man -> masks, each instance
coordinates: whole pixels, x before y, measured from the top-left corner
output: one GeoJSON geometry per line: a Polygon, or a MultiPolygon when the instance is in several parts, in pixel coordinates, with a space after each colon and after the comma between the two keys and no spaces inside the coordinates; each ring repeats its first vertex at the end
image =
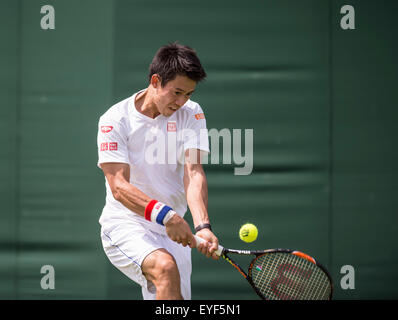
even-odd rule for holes
{"type": "Polygon", "coordinates": [[[105,176],[106,192],[106,203],[100,218],[102,243],[106,254],[113,265],[134,281],[141,285],[144,299],[191,299],[190,277],[191,273],[191,248],[196,247],[196,241],[187,222],[183,218],[189,205],[197,235],[207,241],[197,246],[199,251],[208,257],[217,258],[215,251],[218,247],[218,240],[211,230],[207,207],[208,198],[206,177],[200,161],[201,152],[209,152],[208,139],[204,114],[199,104],[189,100],[199,82],[207,76],[194,50],[174,42],[159,49],[150,65],[149,86],[111,107],[99,120],[98,141],[98,166],[102,169],[105,176]]]}

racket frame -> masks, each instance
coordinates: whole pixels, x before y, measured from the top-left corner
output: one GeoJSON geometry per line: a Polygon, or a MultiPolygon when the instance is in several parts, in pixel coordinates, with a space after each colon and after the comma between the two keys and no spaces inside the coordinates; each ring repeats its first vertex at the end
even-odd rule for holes
{"type": "Polygon", "coordinates": [[[251,275],[250,277],[251,272],[256,260],[261,256],[266,254],[281,253],[293,254],[301,258],[303,258],[314,264],[322,270],[328,278],[331,288],[329,299],[330,300],[332,299],[333,291],[333,282],[331,276],[326,268],[312,257],[300,251],[280,248],[264,250],[257,250],[253,251],[249,250],[238,250],[234,249],[222,248],[220,256],[228,262],[239,271],[239,272],[249,283],[259,297],[264,300],[268,300],[260,291],[254,284],[251,275]],[[252,255],[256,256],[252,260],[246,273],[241,266],[228,255],[229,253],[248,256],[252,255]]]}

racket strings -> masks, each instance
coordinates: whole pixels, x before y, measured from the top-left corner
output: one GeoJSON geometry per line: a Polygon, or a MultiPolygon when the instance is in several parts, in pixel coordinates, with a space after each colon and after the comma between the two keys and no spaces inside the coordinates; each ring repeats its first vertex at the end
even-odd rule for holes
{"type": "Polygon", "coordinates": [[[331,286],[327,275],[316,265],[304,259],[289,253],[283,252],[275,252],[262,255],[253,260],[249,273],[252,279],[254,285],[267,299],[288,300],[310,300],[329,299],[331,291],[331,286]]]}

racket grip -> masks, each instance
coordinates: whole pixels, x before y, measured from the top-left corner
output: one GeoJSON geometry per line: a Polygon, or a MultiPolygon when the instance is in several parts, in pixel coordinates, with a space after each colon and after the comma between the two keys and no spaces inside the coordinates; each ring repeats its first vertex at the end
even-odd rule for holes
{"type": "MultiPolygon", "coordinates": [[[[194,235],[196,242],[197,247],[200,243],[204,243],[207,242],[207,241],[195,235],[194,235]]],[[[224,248],[220,245],[218,245],[218,249],[214,252],[219,256],[221,256],[222,253],[224,248]]]]}

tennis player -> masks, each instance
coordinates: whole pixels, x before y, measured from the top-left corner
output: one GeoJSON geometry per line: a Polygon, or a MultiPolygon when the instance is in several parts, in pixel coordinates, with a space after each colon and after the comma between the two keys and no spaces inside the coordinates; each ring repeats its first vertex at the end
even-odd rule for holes
{"type": "Polygon", "coordinates": [[[197,246],[189,225],[183,218],[188,205],[192,216],[196,234],[208,241],[198,246],[198,250],[208,257],[218,258],[214,252],[218,247],[218,240],[211,230],[210,222],[207,210],[208,194],[206,177],[200,160],[203,153],[209,152],[209,145],[204,114],[199,104],[190,99],[198,83],[205,78],[206,74],[194,50],[176,42],[159,48],[150,66],[149,83],[147,88],[137,92],[130,97],[114,105],[100,117],[98,131],[98,166],[102,169],[105,176],[106,194],[106,202],[99,220],[101,227],[101,237],[104,250],[111,263],[128,277],[141,286],[144,299],[191,299],[191,249],[197,246]],[[156,138],[158,144],[163,143],[164,147],[154,148],[156,138]]]}

